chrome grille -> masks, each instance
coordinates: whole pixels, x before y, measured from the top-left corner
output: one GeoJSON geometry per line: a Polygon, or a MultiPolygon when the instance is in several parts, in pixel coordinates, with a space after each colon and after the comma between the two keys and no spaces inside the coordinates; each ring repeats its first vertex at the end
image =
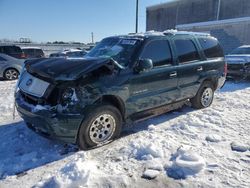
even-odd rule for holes
{"type": "Polygon", "coordinates": [[[24,72],[21,78],[20,78],[21,80],[19,82],[19,88],[24,92],[30,95],[32,95],[36,97],[42,97],[45,93],[48,87],[49,87],[49,83],[39,79],[33,76],[27,72],[24,72]]]}

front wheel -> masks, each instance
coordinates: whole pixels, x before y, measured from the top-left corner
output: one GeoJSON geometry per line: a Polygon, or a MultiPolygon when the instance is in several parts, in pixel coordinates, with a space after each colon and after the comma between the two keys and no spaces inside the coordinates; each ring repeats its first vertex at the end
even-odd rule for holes
{"type": "Polygon", "coordinates": [[[4,73],[4,78],[7,80],[13,80],[18,79],[19,73],[16,69],[10,68],[11,69],[7,69],[4,73]]]}
{"type": "Polygon", "coordinates": [[[212,104],[214,96],[214,88],[211,82],[209,82],[205,81],[201,86],[196,95],[194,98],[190,99],[190,101],[193,107],[197,109],[207,108],[208,107],[212,104]]]}
{"type": "Polygon", "coordinates": [[[85,149],[92,148],[94,147],[103,145],[113,140],[118,137],[119,137],[121,131],[122,123],[122,119],[121,114],[118,109],[111,105],[99,105],[91,108],[87,111],[85,120],[83,121],[79,130],[77,141],[79,148],[84,150],[85,149]]]}

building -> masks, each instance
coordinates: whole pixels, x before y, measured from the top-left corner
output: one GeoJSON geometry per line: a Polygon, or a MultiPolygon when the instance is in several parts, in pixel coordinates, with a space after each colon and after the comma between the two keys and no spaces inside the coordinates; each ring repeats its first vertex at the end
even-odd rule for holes
{"type": "Polygon", "coordinates": [[[228,53],[238,46],[250,44],[250,0],[177,0],[153,6],[147,8],[147,31],[151,30],[162,31],[175,28],[179,30],[193,31],[198,32],[206,32],[218,38],[224,49],[225,53],[228,53]]]}

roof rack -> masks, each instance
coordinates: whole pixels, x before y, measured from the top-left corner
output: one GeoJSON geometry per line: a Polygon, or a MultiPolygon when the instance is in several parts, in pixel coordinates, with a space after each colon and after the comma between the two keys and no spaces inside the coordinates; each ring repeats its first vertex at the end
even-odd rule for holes
{"type": "Polygon", "coordinates": [[[176,34],[181,35],[191,35],[206,36],[210,36],[210,34],[208,33],[197,32],[183,31],[179,31],[175,29],[169,29],[171,30],[167,30],[163,32],[165,35],[170,35],[168,34],[174,35],[178,35],[176,34]]]}
{"type": "Polygon", "coordinates": [[[162,32],[152,30],[148,31],[147,30],[144,34],[143,32],[139,33],[129,33],[128,36],[139,37],[144,37],[155,36],[159,36],[176,35],[189,35],[206,36],[210,36],[210,34],[208,33],[195,32],[185,31],[179,31],[175,29],[168,29],[170,30],[166,30],[162,32]]]}

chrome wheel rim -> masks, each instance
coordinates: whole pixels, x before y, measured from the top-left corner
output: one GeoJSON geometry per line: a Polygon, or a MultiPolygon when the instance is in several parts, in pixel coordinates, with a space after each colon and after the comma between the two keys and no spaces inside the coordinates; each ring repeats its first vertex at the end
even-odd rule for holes
{"type": "Polygon", "coordinates": [[[17,71],[13,69],[10,69],[5,72],[5,77],[9,80],[13,80],[18,78],[18,72],[17,71]]]}
{"type": "Polygon", "coordinates": [[[89,134],[91,141],[97,144],[100,144],[105,142],[109,140],[113,135],[116,127],[116,123],[114,118],[112,115],[108,114],[101,114],[103,115],[99,115],[92,123],[89,130],[89,134]]]}
{"type": "Polygon", "coordinates": [[[206,88],[203,92],[201,99],[201,102],[204,107],[208,107],[212,102],[213,98],[213,90],[210,88],[206,88]]]}

